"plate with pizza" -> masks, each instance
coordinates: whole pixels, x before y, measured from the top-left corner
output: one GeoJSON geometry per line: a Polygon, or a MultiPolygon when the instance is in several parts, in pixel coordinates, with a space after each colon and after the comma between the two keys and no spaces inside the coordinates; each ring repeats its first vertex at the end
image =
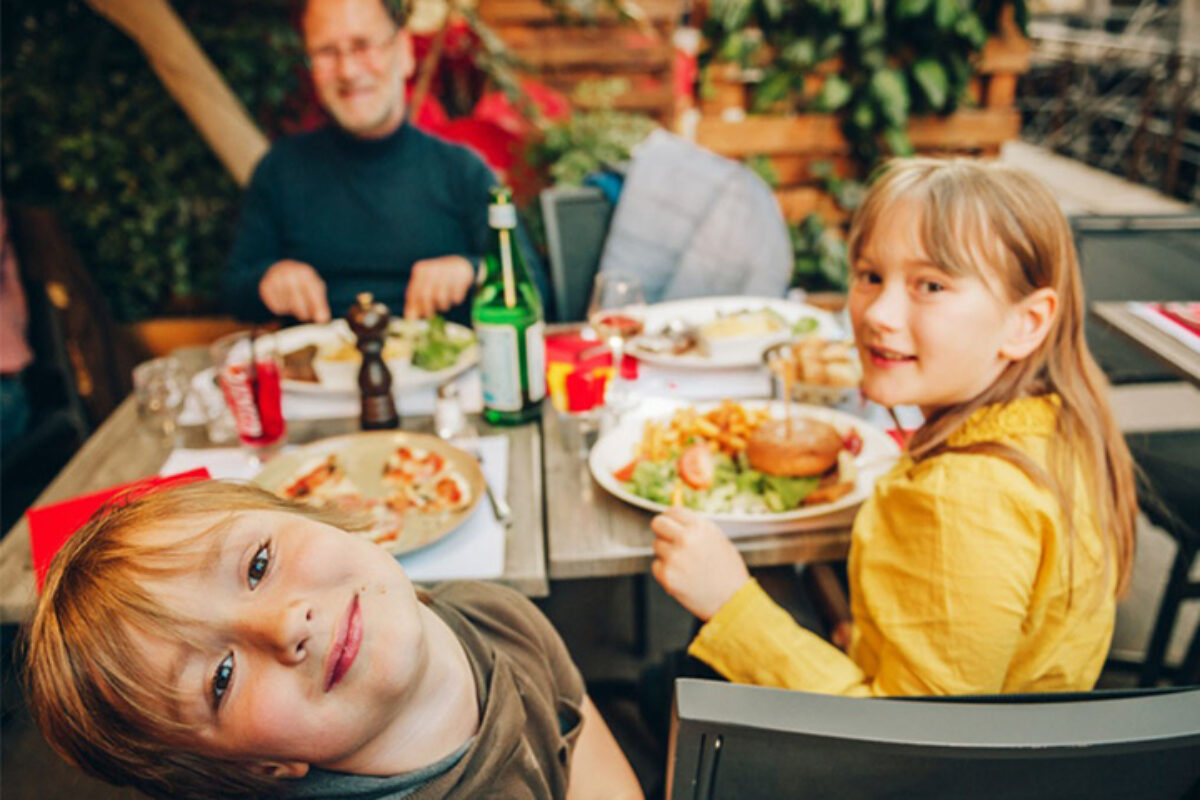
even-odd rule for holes
{"type": "Polygon", "coordinates": [[[310,506],[346,512],[371,520],[361,534],[397,556],[428,546],[453,531],[468,518],[486,490],[485,479],[476,457],[434,436],[409,432],[381,431],[346,435],[320,440],[272,459],[253,481],[281,497],[310,506]]]}

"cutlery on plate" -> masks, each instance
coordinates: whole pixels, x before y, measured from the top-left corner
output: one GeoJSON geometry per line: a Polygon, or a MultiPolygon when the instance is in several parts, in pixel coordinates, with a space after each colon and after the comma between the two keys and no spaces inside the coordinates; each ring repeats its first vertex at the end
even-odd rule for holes
{"type": "Polygon", "coordinates": [[[479,464],[483,473],[486,493],[496,519],[506,528],[511,525],[511,509],[504,498],[498,495],[493,489],[483,469],[483,460],[478,447],[478,432],[463,413],[457,397],[457,386],[451,381],[438,388],[437,404],[435,408],[435,432],[438,437],[473,455],[479,464]]]}

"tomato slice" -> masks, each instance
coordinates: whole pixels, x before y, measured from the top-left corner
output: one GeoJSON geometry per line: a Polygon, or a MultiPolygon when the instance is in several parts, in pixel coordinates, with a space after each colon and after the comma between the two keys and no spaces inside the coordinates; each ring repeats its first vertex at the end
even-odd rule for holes
{"type": "Polygon", "coordinates": [[[712,486],[714,478],[715,466],[712,454],[705,444],[694,444],[685,449],[679,457],[678,466],[679,475],[684,482],[694,489],[702,490],[712,486]]]}
{"type": "Polygon", "coordinates": [[[618,481],[625,482],[632,480],[634,471],[637,465],[641,460],[640,458],[635,458],[623,467],[613,473],[613,477],[618,481]]]}

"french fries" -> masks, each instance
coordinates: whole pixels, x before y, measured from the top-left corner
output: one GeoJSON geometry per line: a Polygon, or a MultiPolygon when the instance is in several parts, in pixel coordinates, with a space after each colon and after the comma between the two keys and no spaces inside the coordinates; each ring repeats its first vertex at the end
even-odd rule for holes
{"type": "Polygon", "coordinates": [[[767,408],[748,409],[733,400],[725,400],[716,408],[702,415],[692,407],[679,409],[667,423],[649,420],[645,423],[638,453],[640,457],[655,461],[667,458],[671,453],[680,451],[693,440],[702,441],[715,451],[733,455],[745,449],[750,437],[758,427],[771,418],[767,408]]]}

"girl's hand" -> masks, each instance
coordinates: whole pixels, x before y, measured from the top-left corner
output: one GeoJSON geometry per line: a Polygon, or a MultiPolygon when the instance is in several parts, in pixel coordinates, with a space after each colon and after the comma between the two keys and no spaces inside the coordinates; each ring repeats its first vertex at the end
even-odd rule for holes
{"type": "Polygon", "coordinates": [[[703,621],[710,620],[750,577],[743,559],[723,532],[711,521],[688,509],[676,508],[655,517],[650,525],[657,537],[653,546],[655,557],[651,568],[652,574],[668,593],[690,612],[703,621]]]}

